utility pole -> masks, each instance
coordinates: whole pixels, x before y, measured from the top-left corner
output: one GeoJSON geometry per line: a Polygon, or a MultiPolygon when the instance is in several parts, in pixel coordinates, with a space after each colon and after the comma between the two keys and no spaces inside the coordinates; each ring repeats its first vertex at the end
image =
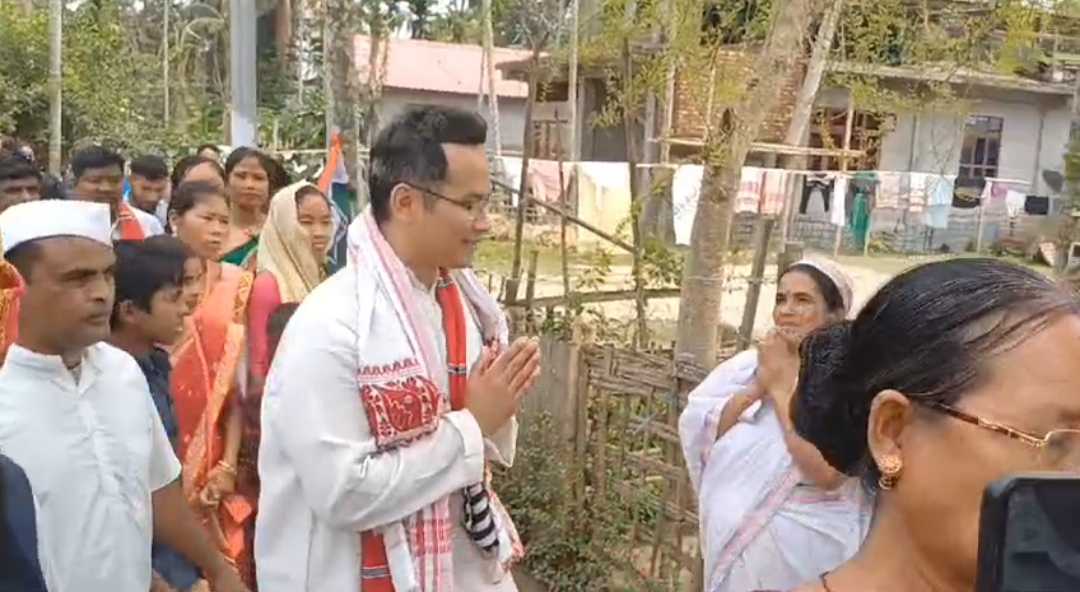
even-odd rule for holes
{"type": "Polygon", "coordinates": [[[229,0],[230,37],[230,51],[231,119],[230,144],[235,147],[242,146],[256,146],[258,140],[257,101],[256,92],[257,76],[256,43],[257,45],[256,28],[257,11],[254,0],[229,0]]]}
{"type": "Polygon", "coordinates": [[[48,156],[49,172],[55,175],[61,175],[62,129],[62,24],[64,4],[62,0],[49,0],[49,8],[48,29],[50,53],[49,57],[48,78],[50,111],[49,124],[50,130],[48,156]]]}
{"type": "Polygon", "coordinates": [[[163,87],[163,121],[165,129],[168,131],[171,117],[170,94],[170,16],[172,0],[164,0],[163,21],[163,49],[162,65],[163,87]]]}
{"type": "Polygon", "coordinates": [[[580,140],[578,98],[579,37],[579,22],[580,4],[579,0],[571,0],[571,52],[568,76],[568,101],[570,105],[569,125],[570,129],[569,143],[570,147],[570,161],[575,163],[580,160],[580,140]]]}

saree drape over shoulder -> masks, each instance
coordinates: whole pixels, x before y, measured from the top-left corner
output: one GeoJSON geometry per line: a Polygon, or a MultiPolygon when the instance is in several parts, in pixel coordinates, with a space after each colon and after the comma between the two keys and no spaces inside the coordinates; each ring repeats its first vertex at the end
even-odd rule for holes
{"type": "Polygon", "coordinates": [[[16,338],[18,329],[18,320],[19,300],[24,289],[24,282],[14,266],[5,260],[0,259],[0,364],[2,364],[9,348],[16,338]]]}
{"type": "Polygon", "coordinates": [[[679,423],[680,438],[691,479],[699,500],[700,540],[705,562],[705,591],[710,592],[745,592],[762,589],[790,589],[840,565],[854,554],[868,529],[871,505],[854,479],[835,491],[824,491],[803,478],[787,450],[782,427],[769,401],[757,402],[741,415],[739,422],[720,438],[715,437],[720,414],[728,400],[751,383],[757,368],[757,351],[742,352],[714,369],[691,394],[679,423]]]}
{"type": "Polygon", "coordinates": [[[226,496],[215,509],[204,509],[198,500],[198,494],[207,484],[209,473],[223,458],[225,420],[232,405],[239,404],[237,388],[244,352],[244,327],[237,319],[242,319],[251,285],[251,274],[232,265],[222,264],[220,278],[209,290],[199,307],[189,320],[188,329],[172,356],[173,372],[171,380],[180,434],[177,454],[183,466],[182,479],[185,492],[195,509],[199,511],[220,548],[233,560],[240,560],[245,550],[243,526],[252,513],[252,502],[237,494],[226,496]]]}

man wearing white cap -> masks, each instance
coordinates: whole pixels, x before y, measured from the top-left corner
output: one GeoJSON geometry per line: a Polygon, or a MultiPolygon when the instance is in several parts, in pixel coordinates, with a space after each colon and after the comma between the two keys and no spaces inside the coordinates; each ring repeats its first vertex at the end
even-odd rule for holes
{"type": "Polygon", "coordinates": [[[5,255],[27,282],[19,307],[19,335],[0,371],[0,449],[26,471],[38,506],[37,523],[42,568],[48,588],[56,592],[147,592],[151,582],[151,541],[154,536],[180,551],[200,567],[217,592],[243,592],[243,585],[190,512],[179,479],[180,467],[157,414],[144,377],[134,359],[102,341],[109,335],[109,320],[114,295],[110,208],[102,203],[45,200],[16,205],[0,214],[0,233],[5,255]]]}

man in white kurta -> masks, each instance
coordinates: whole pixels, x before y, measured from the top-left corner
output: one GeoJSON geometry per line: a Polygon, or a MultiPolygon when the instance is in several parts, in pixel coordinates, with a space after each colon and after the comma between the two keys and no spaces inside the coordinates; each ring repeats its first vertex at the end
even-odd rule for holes
{"type": "MultiPolygon", "coordinates": [[[[359,549],[357,533],[400,519],[417,500],[431,500],[437,492],[454,490],[483,479],[485,448],[492,459],[512,462],[517,431],[516,419],[486,442],[468,411],[449,411],[435,434],[393,454],[372,456],[374,445],[359,438],[368,430],[357,384],[355,269],[347,267],[313,290],[291,319],[277,350],[264,395],[259,469],[261,486],[255,548],[260,592],[354,592],[359,590],[359,549]],[[311,457],[293,457],[297,450],[308,450],[311,457]]],[[[460,524],[460,493],[451,502],[455,591],[516,591],[511,578],[493,585],[486,576],[482,556],[460,524]]],[[[432,291],[416,283],[412,294],[433,330],[444,339],[440,312],[432,291]]],[[[481,354],[481,335],[474,322],[467,323],[467,352],[471,364],[481,354]]],[[[448,375],[442,372],[439,387],[446,390],[448,375]]]]}
{"type": "MultiPolygon", "coordinates": [[[[20,341],[11,347],[0,373],[0,448],[25,469],[38,505],[38,542],[45,580],[50,590],[89,592],[147,591],[150,583],[150,548],[152,533],[151,493],[175,480],[181,471],[155,409],[140,368],[128,354],[103,343],[89,346],[76,366],[68,368],[60,356],[34,352],[20,343],[26,335],[20,334],[20,341]]],[[[106,206],[79,202],[40,201],[17,205],[0,216],[0,229],[7,253],[31,239],[72,236],[109,246],[110,216],[106,206]]]]}
{"type": "Polygon", "coordinates": [[[397,592],[508,592],[517,590],[508,570],[521,548],[508,516],[493,495],[489,497],[499,539],[495,548],[481,546],[483,518],[465,526],[463,490],[485,482],[485,461],[512,463],[517,429],[515,403],[540,366],[535,343],[515,342],[496,360],[531,360],[513,371],[515,387],[488,387],[484,367],[469,375],[467,388],[450,386],[483,356],[495,322],[502,344],[506,327],[496,304],[468,272],[453,271],[466,267],[472,244],[486,231],[487,176],[483,120],[474,114],[441,107],[428,107],[404,114],[385,128],[372,147],[372,206],[349,227],[349,264],[310,293],[290,320],[272,362],[262,405],[262,435],[259,463],[261,487],[255,545],[259,592],[368,592],[388,569],[361,562],[362,533],[390,533],[424,512],[445,507],[449,514],[435,521],[434,537],[410,536],[411,561],[399,561],[401,545],[386,544],[391,584],[397,592]],[[446,540],[448,549],[435,551],[451,566],[452,578],[433,577],[422,553],[438,546],[437,540],[446,540]],[[427,370],[422,377],[449,403],[433,414],[429,390],[418,391],[410,371],[419,363],[427,370]],[[413,431],[418,416],[425,416],[423,433],[380,448],[379,441],[388,433],[413,431]],[[447,289],[436,269],[455,275],[458,292],[447,289]],[[463,335],[458,335],[458,304],[451,295],[457,294],[464,314],[463,335]],[[441,149],[447,160],[434,166],[431,154],[441,149]],[[448,404],[464,390],[465,404],[448,404]]]}

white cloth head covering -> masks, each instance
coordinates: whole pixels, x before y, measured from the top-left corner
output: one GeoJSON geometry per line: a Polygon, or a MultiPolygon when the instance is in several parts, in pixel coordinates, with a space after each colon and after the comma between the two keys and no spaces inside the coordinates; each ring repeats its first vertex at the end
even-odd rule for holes
{"type": "Polygon", "coordinates": [[[821,258],[805,258],[797,261],[787,268],[789,270],[800,265],[811,267],[818,270],[831,280],[839,292],[841,297],[845,314],[850,315],[853,302],[853,283],[849,276],[844,272],[840,266],[829,260],[821,258]]]}
{"type": "Polygon", "coordinates": [[[23,243],[46,238],[62,236],[74,236],[86,238],[106,245],[111,246],[111,212],[107,205],[98,203],[73,200],[38,200],[17,204],[0,213],[0,237],[5,255],[11,250],[23,243]]]}

